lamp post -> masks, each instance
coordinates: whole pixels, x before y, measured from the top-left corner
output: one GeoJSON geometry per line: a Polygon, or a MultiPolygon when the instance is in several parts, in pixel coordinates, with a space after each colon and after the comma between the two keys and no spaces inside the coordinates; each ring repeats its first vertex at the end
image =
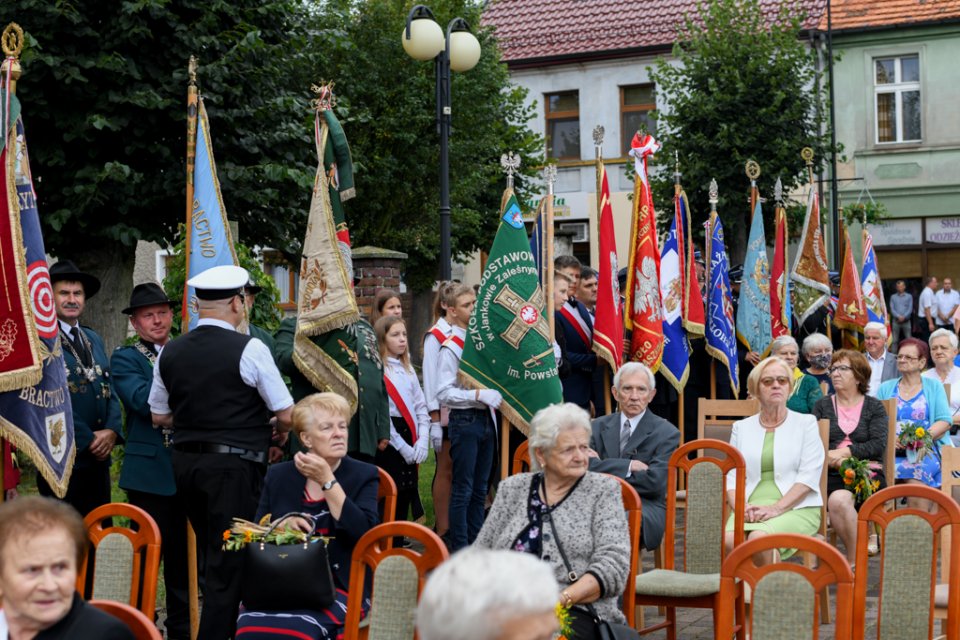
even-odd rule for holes
{"type": "Polygon", "coordinates": [[[449,23],[445,34],[428,7],[416,4],[409,13],[402,36],[403,47],[409,56],[419,61],[434,60],[436,72],[436,87],[437,121],[440,144],[439,164],[440,202],[439,210],[440,222],[440,280],[451,279],[451,227],[449,193],[449,140],[451,120],[451,70],[461,72],[468,71],[476,65],[481,54],[480,43],[470,31],[470,25],[462,18],[455,18],[449,23]]]}

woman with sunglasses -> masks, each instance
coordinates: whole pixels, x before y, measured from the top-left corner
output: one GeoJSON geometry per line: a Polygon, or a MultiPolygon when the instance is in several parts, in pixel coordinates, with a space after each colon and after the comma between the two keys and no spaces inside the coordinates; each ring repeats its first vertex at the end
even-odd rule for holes
{"type": "MultiPolygon", "coordinates": [[[[777,533],[816,534],[820,525],[820,508],[823,504],[820,483],[825,454],[816,419],[812,415],[793,412],[786,405],[794,384],[793,369],[779,357],[768,357],[757,365],[748,377],[747,384],[751,396],[759,400],[760,413],[734,423],[730,443],[743,455],[746,465],[745,493],[747,502],[744,512],[746,539],[777,533]]],[[[757,564],[768,564],[792,556],[796,549],[781,549],[755,557],[757,564]]],[[[732,509],[734,499],[735,477],[732,471],[727,478],[728,499],[732,509]]],[[[729,550],[733,545],[733,513],[727,523],[726,543],[729,550]]]]}
{"type": "MultiPolygon", "coordinates": [[[[899,377],[882,383],[877,392],[877,399],[897,398],[897,426],[898,434],[906,425],[921,427],[928,431],[934,442],[933,453],[915,462],[909,461],[903,448],[898,445],[896,454],[897,480],[908,483],[923,484],[939,489],[941,482],[940,446],[953,446],[949,435],[949,431],[952,418],[950,408],[943,385],[939,380],[921,376],[929,360],[927,343],[915,338],[907,338],[900,342],[897,353],[897,365],[899,377]]],[[[915,508],[928,509],[932,506],[926,500],[908,497],[908,505],[915,508]]]]}
{"type": "MultiPolygon", "coordinates": [[[[871,374],[870,364],[862,353],[845,349],[834,352],[829,370],[835,393],[820,399],[814,407],[813,414],[817,419],[826,419],[830,421],[829,443],[826,464],[829,468],[827,478],[827,510],[830,522],[843,542],[850,564],[855,561],[857,534],[857,506],[854,494],[845,484],[839,470],[844,460],[853,457],[876,462],[878,480],[884,485],[881,462],[886,446],[888,418],[882,402],[867,395],[871,374]]],[[[874,535],[870,536],[868,548],[874,553],[879,549],[874,535]]]]}

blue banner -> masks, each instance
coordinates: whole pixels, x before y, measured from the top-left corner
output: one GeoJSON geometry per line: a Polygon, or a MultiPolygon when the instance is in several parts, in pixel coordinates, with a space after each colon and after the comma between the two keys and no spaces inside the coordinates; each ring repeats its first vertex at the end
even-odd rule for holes
{"type": "Polygon", "coordinates": [[[865,229],[863,233],[863,261],[861,281],[862,293],[868,316],[868,321],[884,323],[887,327],[887,333],[890,337],[890,325],[886,309],[885,299],[878,270],[876,254],[873,245],[871,234],[865,229]]]}
{"type": "Polygon", "coordinates": [[[708,299],[706,341],[706,349],[709,354],[726,365],[729,373],[731,388],[735,397],[739,397],[739,372],[735,326],[729,276],[728,258],[726,254],[722,224],[718,215],[714,212],[711,216],[708,232],[707,267],[708,299]]]}
{"type": "Polygon", "coordinates": [[[683,282],[677,234],[678,216],[675,212],[674,220],[661,250],[660,290],[662,303],[664,344],[660,372],[678,391],[682,391],[689,375],[689,347],[686,333],[682,324],[683,296],[683,282]]]}
{"type": "Polygon", "coordinates": [[[758,198],[754,212],[744,262],[737,311],[736,322],[737,336],[741,343],[750,351],[756,352],[762,356],[766,355],[772,340],[770,302],[770,273],[761,205],[758,198]]]}
{"type": "Polygon", "coordinates": [[[0,394],[0,429],[2,436],[28,455],[42,476],[58,496],[65,496],[75,457],[73,418],[60,339],[53,291],[50,279],[30,169],[23,123],[18,119],[15,126],[15,139],[10,145],[15,151],[15,158],[0,170],[0,177],[7,181],[9,168],[13,168],[20,214],[20,224],[25,251],[27,275],[39,349],[43,359],[42,378],[38,384],[0,394]]]}
{"type": "Polygon", "coordinates": [[[538,279],[542,287],[544,282],[543,277],[543,223],[543,199],[537,209],[530,235],[530,250],[533,257],[533,261],[537,271],[538,279]]]}
{"type": "MultiPolygon", "coordinates": [[[[199,104],[194,181],[194,200],[192,206],[189,251],[187,281],[211,267],[225,265],[236,265],[237,261],[226,213],[221,194],[209,132],[207,115],[201,97],[199,104]]],[[[189,314],[189,329],[195,328],[198,318],[197,301],[193,287],[186,287],[185,308],[189,314]]]]}

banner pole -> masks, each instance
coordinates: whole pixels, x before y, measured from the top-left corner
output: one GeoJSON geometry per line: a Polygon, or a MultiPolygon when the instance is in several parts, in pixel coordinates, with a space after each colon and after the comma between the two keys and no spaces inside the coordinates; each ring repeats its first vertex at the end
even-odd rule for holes
{"type": "Polygon", "coordinates": [[[554,254],[554,185],[556,178],[556,165],[549,164],[545,167],[544,174],[547,184],[547,204],[543,221],[542,235],[545,245],[545,257],[543,261],[544,277],[546,285],[545,295],[547,299],[548,320],[551,338],[555,340],[556,335],[555,320],[554,289],[554,272],[553,268],[554,254]]]}
{"type": "Polygon", "coordinates": [[[500,477],[502,481],[510,475],[509,458],[509,437],[511,424],[509,420],[501,414],[502,418],[501,439],[501,472],[500,477]]]}
{"type": "Polygon", "coordinates": [[[610,415],[612,411],[611,384],[611,367],[608,365],[604,367],[604,395],[605,415],[610,415]]]}

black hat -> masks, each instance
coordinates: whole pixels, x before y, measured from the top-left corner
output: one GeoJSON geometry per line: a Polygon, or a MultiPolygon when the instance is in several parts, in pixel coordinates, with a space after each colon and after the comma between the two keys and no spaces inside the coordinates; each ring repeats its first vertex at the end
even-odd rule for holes
{"type": "Polygon", "coordinates": [[[129,306],[120,312],[130,316],[134,310],[138,308],[160,304],[167,304],[171,306],[176,302],[169,299],[162,288],[157,284],[153,282],[147,282],[135,286],[131,294],[129,306]]]}
{"type": "Polygon", "coordinates": [[[49,268],[51,284],[61,281],[74,281],[79,282],[83,285],[85,298],[90,299],[100,290],[101,286],[100,280],[94,276],[83,272],[70,260],[61,260],[49,268]]]}
{"type": "Polygon", "coordinates": [[[245,287],[245,294],[256,294],[262,291],[263,288],[255,283],[251,277],[245,287]]]}

